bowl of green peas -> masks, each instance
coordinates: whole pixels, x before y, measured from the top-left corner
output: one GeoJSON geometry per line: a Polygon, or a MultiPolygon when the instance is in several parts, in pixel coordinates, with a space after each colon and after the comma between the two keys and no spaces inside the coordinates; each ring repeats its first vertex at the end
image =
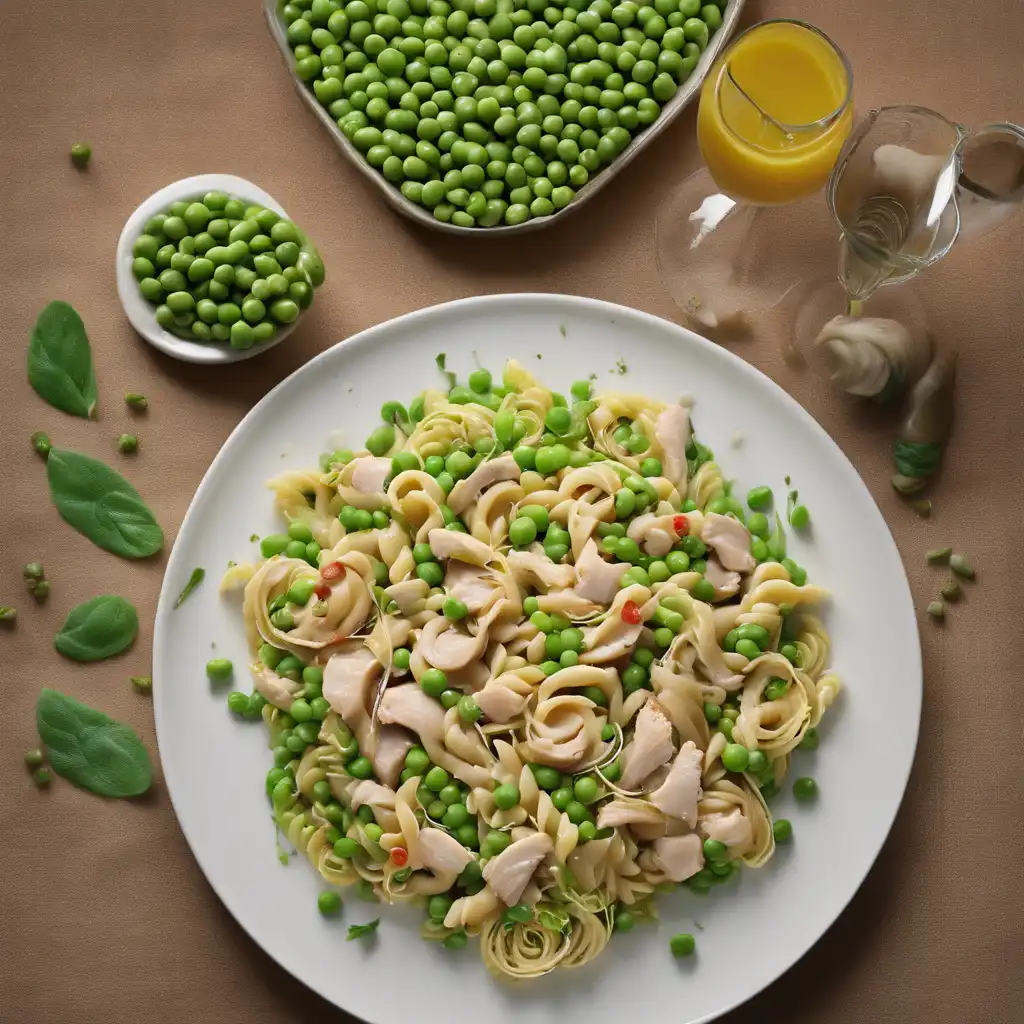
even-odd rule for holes
{"type": "Polygon", "coordinates": [[[538,229],[581,207],[673,122],[696,95],[739,18],[745,0],[263,0],[266,19],[302,97],[343,152],[396,210],[422,224],[455,234],[481,228],[506,232],[538,229]]]}
{"type": "Polygon", "coordinates": [[[259,354],[286,338],[312,303],[315,290],[324,281],[324,267],[317,251],[274,198],[249,181],[232,175],[206,174],[179,180],[153,194],[134,211],[124,226],[117,247],[116,268],[119,297],[133,327],[148,342],[175,359],[204,364],[235,362],[259,354]]]}

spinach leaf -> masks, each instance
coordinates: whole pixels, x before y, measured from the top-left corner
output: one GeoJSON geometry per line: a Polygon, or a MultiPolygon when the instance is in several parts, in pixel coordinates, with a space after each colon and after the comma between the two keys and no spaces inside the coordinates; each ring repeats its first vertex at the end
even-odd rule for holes
{"type": "Polygon", "coordinates": [[[188,581],[176,600],[173,608],[179,608],[183,603],[202,582],[205,577],[205,569],[201,567],[197,567],[192,573],[188,581]]]}
{"type": "Polygon", "coordinates": [[[348,930],[347,940],[350,941],[364,937],[375,935],[381,920],[379,918],[365,924],[355,924],[350,926],[348,930]]]}
{"type": "Polygon", "coordinates": [[[39,733],[46,746],[50,763],[57,774],[78,786],[102,796],[123,798],[142,794],[151,786],[152,768],[148,752],[136,733],[130,728],[114,721],[106,715],[56,691],[44,688],[37,702],[36,714],[39,733]]]}
{"type": "Polygon", "coordinates": [[[104,595],[92,599],[78,606],[72,610],[55,638],[54,644],[58,652],[69,658],[79,661],[91,661],[100,660],[121,652],[131,645],[138,633],[138,619],[135,607],[124,599],[115,595],[104,595]]]}
{"type": "Polygon", "coordinates": [[[31,385],[48,403],[65,412],[89,419],[96,413],[97,389],[92,363],[91,350],[82,320],[72,306],[65,302],[55,301],[49,304],[40,315],[32,332],[28,353],[28,377],[31,385]]]}
{"type": "Polygon", "coordinates": [[[152,513],[129,482],[103,463],[77,452],[53,448],[47,461],[47,473],[53,501],[63,519],[99,546],[123,557],[140,558],[155,554],[163,545],[163,534],[152,513]]]}
{"type": "Polygon", "coordinates": [[[938,469],[941,462],[942,452],[941,445],[934,443],[919,443],[897,440],[894,444],[894,459],[899,473],[911,477],[927,477],[933,475],[938,469]]]}

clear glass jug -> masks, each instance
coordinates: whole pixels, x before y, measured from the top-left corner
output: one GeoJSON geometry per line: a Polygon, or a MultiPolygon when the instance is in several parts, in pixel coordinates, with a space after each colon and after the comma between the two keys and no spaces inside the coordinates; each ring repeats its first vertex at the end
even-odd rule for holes
{"type": "Polygon", "coordinates": [[[836,275],[808,287],[796,299],[793,345],[821,376],[850,393],[884,398],[915,382],[932,359],[932,342],[923,311],[911,288],[880,292],[883,287],[906,282],[948,254],[956,242],[974,239],[994,229],[1015,213],[1024,199],[1024,128],[1005,122],[989,124],[973,132],[925,107],[893,106],[871,111],[852,131],[833,169],[827,188],[829,208],[840,228],[840,251],[836,275]]]}

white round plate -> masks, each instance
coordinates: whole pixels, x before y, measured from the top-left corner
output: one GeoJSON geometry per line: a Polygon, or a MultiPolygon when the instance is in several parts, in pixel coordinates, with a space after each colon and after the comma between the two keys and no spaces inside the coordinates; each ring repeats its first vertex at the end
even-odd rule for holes
{"type": "Polygon", "coordinates": [[[128,218],[120,235],[116,252],[116,278],[119,298],[132,326],[150,344],[167,354],[183,361],[207,365],[239,362],[261,354],[284,340],[300,322],[306,309],[290,324],[281,326],[271,340],[245,349],[234,349],[228,343],[190,341],[179,337],[161,327],[155,320],[155,307],[143,298],[132,269],[134,244],[150,218],[165,211],[173,202],[198,200],[209,191],[221,191],[248,204],[259,204],[274,211],[282,217],[289,216],[277,200],[251,182],[238,176],[222,174],[203,174],[179,180],[164,187],[144,200],[128,218]]]}
{"type": "Polygon", "coordinates": [[[510,295],[467,299],[407,315],[364,332],[318,356],[278,386],[251,411],[227,441],[198,489],[170,557],[157,615],[154,648],[155,717],[165,776],[184,833],[213,888],[248,933],[287,970],[334,1004],[374,1024],[407,1024],[411,1020],[493,1021],[513,1019],[522,1024],[620,1024],[651,1004],[670,1008],[673,1024],[709,1021],[756,994],[794,964],[836,919],[862,882],[886,838],[901,801],[915,750],[923,692],[918,634],[906,577],[888,529],[856,471],[819,425],[769,379],[727,351],[669,322],[626,308],[588,299],[550,295],[510,295]],[[813,774],[821,788],[814,805],[796,805],[788,792],[772,802],[775,813],[793,819],[795,838],[766,866],[701,897],[686,890],[660,899],[660,923],[615,936],[601,957],[585,967],[513,987],[490,978],[474,944],[456,954],[419,938],[422,910],[373,906],[346,895],[342,918],[324,919],[315,906],[322,879],[301,856],[283,868],[277,858],[263,778],[271,763],[263,724],[238,722],[205,680],[204,665],[215,654],[233,660],[238,687],[250,689],[240,607],[217,594],[218,579],[229,559],[241,562],[256,555],[249,535],[280,531],[264,481],[286,469],[315,466],[320,452],[344,444],[357,449],[378,420],[379,405],[443,384],[434,363],[441,351],[462,380],[478,363],[499,373],[505,359],[516,358],[550,385],[567,393],[572,380],[597,373],[596,387],[640,392],[669,402],[694,395],[693,423],[741,494],[754,485],[769,484],[783,497],[787,474],[813,515],[809,534],[790,538],[790,552],[834,598],[823,613],[834,640],[833,665],[846,685],[823,724],[820,750],[794,754],[791,777],[813,774]],[[695,933],[698,953],[682,963],[669,956],[668,938],[680,930],[695,933]],[[346,942],[347,924],[383,917],[376,943],[346,942]],[[196,565],[207,568],[206,582],[177,610],[173,601],[196,565]],[[736,950],[756,935],[756,955],[736,950]]]}

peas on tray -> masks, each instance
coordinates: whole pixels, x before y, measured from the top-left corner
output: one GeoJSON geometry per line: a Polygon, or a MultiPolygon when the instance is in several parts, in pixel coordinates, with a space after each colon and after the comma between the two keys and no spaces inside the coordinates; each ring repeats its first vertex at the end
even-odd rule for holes
{"type": "Polygon", "coordinates": [[[151,217],[134,243],[132,268],[143,297],[154,307],[157,324],[179,337],[194,342],[225,343],[236,349],[246,349],[272,340],[280,327],[291,323],[312,304],[314,291],[324,280],[326,270],[316,249],[296,225],[272,210],[217,191],[171,204],[165,212],[151,217]]]}
{"type": "Polygon", "coordinates": [[[721,26],[725,0],[698,5],[692,0],[660,0],[654,7],[628,0],[569,0],[556,6],[537,0],[287,0],[280,10],[294,58],[294,71],[368,163],[409,200],[431,211],[435,219],[462,227],[512,225],[551,215],[568,205],[589,179],[613,162],[636,135],[655,122],[721,26]]]}

